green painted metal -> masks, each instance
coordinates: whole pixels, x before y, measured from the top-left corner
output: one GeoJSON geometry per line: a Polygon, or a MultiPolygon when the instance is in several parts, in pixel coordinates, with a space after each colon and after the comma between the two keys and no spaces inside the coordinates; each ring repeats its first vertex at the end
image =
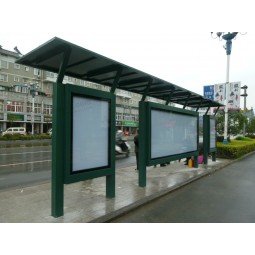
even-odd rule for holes
{"type": "MultiPolygon", "coordinates": [[[[151,129],[151,124],[150,113],[152,108],[181,114],[185,114],[191,116],[195,116],[197,119],[197,132],[199,132],[199,117],[198,119],[199,113],[197,112],[183,109],[165,105],[158,104],[151,102],[146,102],[147,106],[146,110],[147,112],[146,124],[145,124],[148,128],[146,140],[147,140],[147,152],[146,165],[149,166],[160,164],[177,160],[190,157],[194,157],[194,162],[196,162],[197,162],[199,154],[199,136],[197,136],[197,150],[192,152],[184,153],[173,155],[171,155],[164,157],[156,159],[151,159],[150,153],[151,151],[151,135],[150,137],[151,129]]],[[[194,163],[194,167],[198,168],[198,164],[194,163]]]]}
{"type": "Polygon", "coordinates": [[[194,167],[196,168],[198,167],[199,143],[199,136],[197,136],[197,150],[192,152],[173,155],[168,156],[156,159],[151,159],[150,155],[151,149],[151,135],[150,137],[151,129],[151,121],[150,116],[151,109],[158,109],[165,110],[177,113],[184,114],[191,116],[195,116],[197,119],[197,133],[199,129],[199,124],[198,113],[193,111],[186,110],[179,108],[158,104],[150,102],[146,102],[140,101],[139,104],[139,156],[138,160],[139,178],[139,187],[146,187],[146,167],[154,165],[168,162],[184,158],[194,157],[194,167]]]}
{"type": "Polygon", "coordinates": [[[62,84],[68,63],[70,57],[71,51],[71,47],[69,46],[65,46],[63,50],[63,57],[60,67],[58,74],[57,81],[57,83],[62,84]]]}
{"type": "MultiPolygon", "coordinates": [[[[212,160],[215,161],[216,161],[216,152],[217,148],[215,147],[211,148],[210,145],[211,132],[210,127],[210,122],[211,120],[215,120],[215,117],[210,115],[204,115],[203,118],[203,148],[204,164],[208,164],[208,157],[211,152],[212,156],[212,160]]],[[[216,144],[216,136],[215,138],[215,146],[216,144]]]]}
{"type": "Polygon", "coordinates": [[[111,88],[110,92],[113,93],[114,93],[118,85],[119,80],[121,76],[123,68],[118,68],[118,70],[116,74],[116,77],[114,79],[113,86],[111,88]]]}
{"type": "Polygon", "coordinates": [[[147,135],[148,129],[147,122],[147,102],[141,101],[139,103],[139,134],[138,159],[139,179],[139,186],[141,187],[145,187],[146,185],[146,161],[148,150],[146,137],[149,135],[147,135]]]}
{"type": "Polygon", "coordinates": [[[90,179],[99,177],[106,176],[106,196],[111,198],[115,196],[115,108],[116,104],[115,95],[109,93],[87,88],[76,86],[69,84],[57,84],[54,86],[53,109],[53,125],[52,158],[52,216],[59,217],[64,214],[63,207],[64,209],[64,184],[67,184],[90,179]],[[87,172],[75,173],[75,174],[71,172],[72,139],[71,129],[72,123],[71,115],[72,109],[71,99],[74,94],[77,95],[93,97],[102,100],[106,100],[110,102],[110,117],[109,152],[109,166],[105,167],[105,168],[87,172]]]}
{"type": "Polygon", "coordinates": [[[64,120],[65,114],[64,97],[65,87],[61,84],[55,84],[53,87],[53,123],[52,148],[52,199],[52,217],[59,217],[63,215],[64,199],[64,162],[63,158],[65,158],[65,141],[64,137],[65,133],[65,124],[64,120]]]}
{"type": "Polygon", "coordinates": [[[74,86],[70,84],[66,84],[66,89],[65,106],[67,110],[65,118],[66,118],[65,124],[66,126],[65,140],[66,140],[65,160],[65,164],[66,168],[64,181],[66,184],[85,180],[99,177],[106,176],[115,175],[115,108],[116,102],[114,94],[106,92],[79,86],[74,86]],[[109,141],[109,166],[101,169],[97,169],[92,171],[86,171],[78,173],[73,174],[71,170],[72,140],[72,119],[71,115],[72,109],[72,95],[77,95],[81,96],[94,98],[100,100],[107,100],[110,104],[110,131],[109,136],[110,134],[109,141]]]}
{"type": "Polygon", "coordinates": [[[151,79],[149,79],[146,89],[143,94],[141,101],[143,101],[147,98],[146,97],[148,94],[150,90],[151,85],[153,80],[151,79]]]}

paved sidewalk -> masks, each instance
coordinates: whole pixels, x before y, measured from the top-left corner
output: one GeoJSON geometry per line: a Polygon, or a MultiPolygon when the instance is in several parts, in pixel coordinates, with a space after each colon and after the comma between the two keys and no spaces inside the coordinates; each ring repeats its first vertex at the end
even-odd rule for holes
{"type": "Polygon", "coordinates": [[[0,192],[0,222],[22,222],[26,223],[35,222],[41,223],[68,222],[104,222],[141,205],[151,200],[161,196],[169,192],[212,172],[217,170],[231,163],[233,161],[221,159],[217,159],[216,163],[209,160],[208,166],[199,165],[199,168],[189,168],[182,162],[173,162],[165,167],[147,167],[147,185],[143,188],[138,186],[138,175],[134,168],[136,167],[129,167],[116,170],[116,197],[111,199],[106,198],[106,184],[105,177],[98,178],[67,185],[65,185],[64,204],[64,216],[57,218],[51,217],[51,183],[47,183],[30,187],[8,190],[0,192]]]}

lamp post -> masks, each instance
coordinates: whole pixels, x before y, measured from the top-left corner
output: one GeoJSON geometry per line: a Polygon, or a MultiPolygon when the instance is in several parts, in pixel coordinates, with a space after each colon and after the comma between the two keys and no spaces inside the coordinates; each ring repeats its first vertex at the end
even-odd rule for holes
{"type": "Polygon", "coordinates": [[[31,117],[32,131],[32,135],[34,135],[34,105],[35,95],[37,95],[37,91],[38,85],[37,83],[31,83],[30,86],[30,92],[32,96],[32,112],[31,117]]]}
{"type": "MultiPolygon", "coordinates": [[[[243,112],[245,117],[246,115],[246,98],[248,95],[246,92],[246,91],[248,87],[249,86],[245,85],[240,88],[243,89],[244,89],[244,94],[240,95],[244,97],[244,109],[243,112]]],[[[244,120],[243,129],[243,136],[245,136],[246,132],[246,124],[244,120]]]]}
{"type": "MultiPolygon", "coordinates": [[[[216,33],[217,37],[215,37],[220,39],[223,38],[226,42],[225,48],[227,56],[227,62],[226,81],[226,87],[225,92],[226,98],[225,109],[225,113],[224,132],[224,138],[223,143],[226,144],[228,143],[227,138],[228,132],[227,134],[228,122],[228,111],[229,93],[229,71],[230,61],[230,57],[232,46],[232,39],[234,39],[238,33],[239,32],[229,32],[225,34],[224,32],[218,32],[216,33]]],[[[211,32],[211,37],[213,33],[214,32],[211,32]]]]}

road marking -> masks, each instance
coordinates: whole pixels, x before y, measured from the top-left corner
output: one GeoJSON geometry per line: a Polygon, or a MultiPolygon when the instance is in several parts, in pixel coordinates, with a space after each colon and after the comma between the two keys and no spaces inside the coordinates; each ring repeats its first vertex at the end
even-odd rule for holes
{"type": "Polygon", "coordinates": [[[51,162],[51,160],[43,160],[41,161],[33,161],[31,162],[17,163],[12,164],[0,165],[0,167],[2,167],[14,166],[21,165],[29,164],[40,163],[47,162],[51,162]]]}
{"type": "Polygon", "coordinates": [[[36,152],[29,152],[15,153],[1,154],[0,155],[1,156],[8,156],[11,155],[9,156],[13,155],[28,154],[43,153],[48,152],[52,152],[50,151],[38,151],[36,152]]]}

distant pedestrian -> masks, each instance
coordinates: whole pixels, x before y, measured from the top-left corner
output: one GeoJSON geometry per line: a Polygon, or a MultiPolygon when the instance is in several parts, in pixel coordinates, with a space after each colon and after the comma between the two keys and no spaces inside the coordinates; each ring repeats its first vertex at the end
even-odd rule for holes
{"type": "Polygon", "coordinates": [[[137,133],[134,137],[135,151],[136,158],[136,162],[137,168],[134,170],[138,170],[138,157],[139,147],[138,149],[139,143],[139,129],[137,129],[137,133]]]}

